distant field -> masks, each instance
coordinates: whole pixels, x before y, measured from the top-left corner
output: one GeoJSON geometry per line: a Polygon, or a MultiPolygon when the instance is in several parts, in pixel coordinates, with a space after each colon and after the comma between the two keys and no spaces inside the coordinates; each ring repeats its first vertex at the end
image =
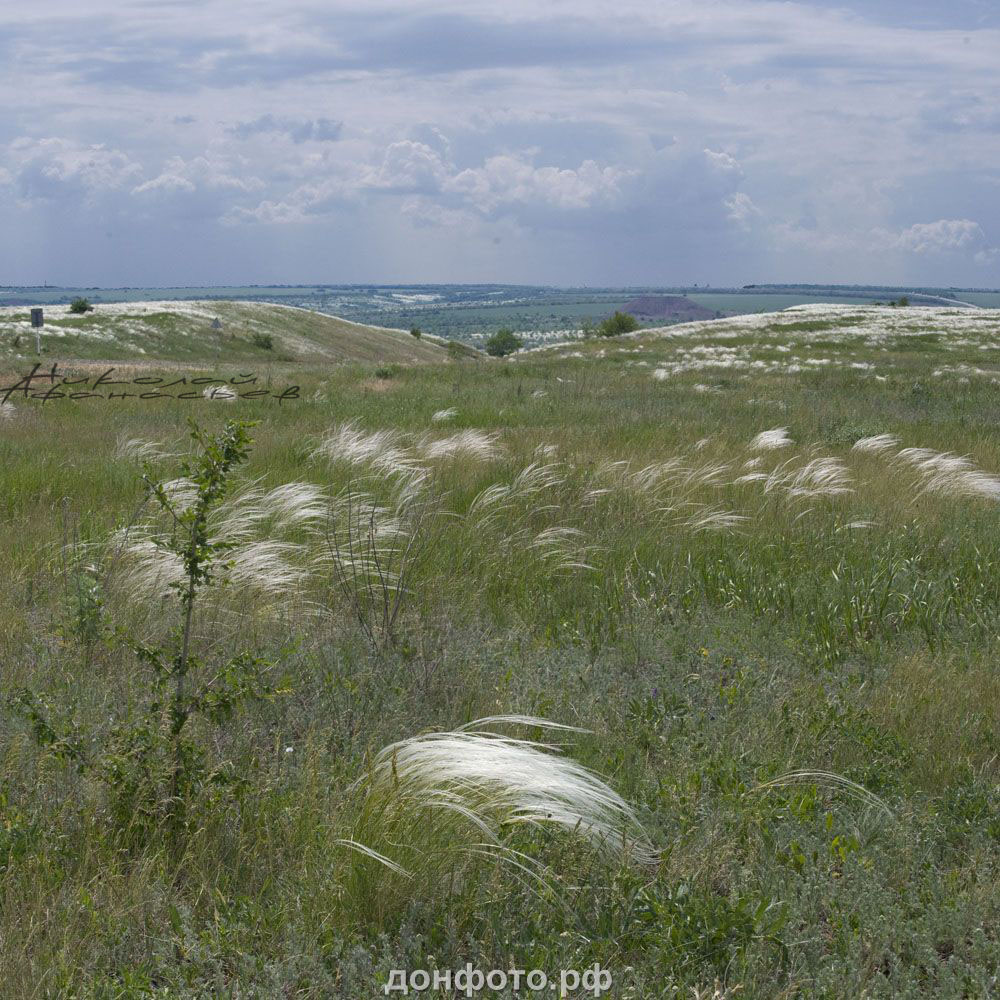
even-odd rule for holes
{"type": "Polygon", "coordinates": [[[726,314],[738,314],[777,311],[792,307],[816,302],[836,304],[871,304],[871,298],[830,296],[761,293],[757,294],[740,293],[703,293],[691,292],[687,296],[704,307],[720,311],[726,314]]]}
{"type": "MultiPolygon", "coordinates": [[[[562,288],[527,286],[459,285],[344,286],[309,285],[305,286],[257,286],[218,288],[130,289],[0,289],[0,307],[4,302],[65,303],[80,293],[100,302],[176,299],[217,301],[223,299],[269,302],[301,307],[364,324],[408,330],[415,326],[428,333],[480,347],[487,336],[506,326],[516,330],[531,347],[570,337],[589,323],[596,323],[624,307],[628,301],[642,295],[687,295],[695,302],[725,316],[776,310],[810,303],[861,304],[898,299],[907,289],[874,288],[856,289],[832,286],[764,286],[748,289],[648,288],[562,288]]],[[[968,293],[967,300],[983,307],[1000,308],[1000,293],[968,293]]],[[[964,292],[945,289],[909,289],[912,296],[933,294],[967,296],[964,292]]]]}
{"type": "MultiPolygon", "coordinates": [[[[0,666],[0,994],[14,998],[267,997],[374,1000],[405,970],[607,970],[614,998],[972,1000],[996,995],[1000,941],[1000,311],[820,304],[587,340],[472,364],[401,333],[388,341],[436,360],[372,370],[387,345],[381,332],[289,327],[290,311],[224,312],[222,333],[263,316],[294,361],[273,367],[274,385],[294,371],[297,398],[42,399],[0,394],[0,666]],[[349,331],[370,345],[351,362],[331,363],[349,331]],[[232,420],[257,421],[244,448],[232,420]]],[[[230,373],[219,360],[179,361],[181,332],[159,332],[175,360],[147,360],[147,377],[230,373]]],[[[238,371],[256,356],[230,355],[238,371]]]]}

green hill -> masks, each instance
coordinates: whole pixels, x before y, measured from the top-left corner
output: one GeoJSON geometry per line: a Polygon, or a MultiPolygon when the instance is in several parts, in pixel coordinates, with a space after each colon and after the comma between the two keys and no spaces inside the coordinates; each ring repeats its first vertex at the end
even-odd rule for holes
{"type": "MultiPolygon", "coordinates": [[[[442,341],[415,338],[405,331],[368,326],[299,308],[255,302],[197,301],[193,302],[149,302],[102,304],[84,315],[71,314],[67,306],[46,306],[41,338],[43,356],[61,360],[135,360],[141,358],[184,362],[269,360],[289,362],[366,363],[415,364],[442,360],[447,356],[442,341]]],[[[35,358],[35,331],[31,328],[29,310],[25,307],[0,308],[0,363],[35,358]]]]}

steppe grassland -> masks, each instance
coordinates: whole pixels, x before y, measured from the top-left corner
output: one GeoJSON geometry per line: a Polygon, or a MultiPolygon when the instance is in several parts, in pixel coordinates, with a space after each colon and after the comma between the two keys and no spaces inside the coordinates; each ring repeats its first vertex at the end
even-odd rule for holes
{"type": "MultiPolygon", "coordinates": [[[[261,419],[228,516],[247,557],[203,604],[195,633],[207,660],[248,646],[279,661],[288,692],[205,734],[212,760],[246,776],[242,791],[206,792],[180,868],[153,841],[127,852],[115,837],[101,785],[39,748],[25,719],[7,712],[0,733],[1,980],[9,996],[193,996],[242,994],[377,997],[392,968],[502,968],[611,968],[619,996],[641,998],[718,989],[739,996],[989,996],[1000,959],[998,720],[1000,392],[1000,322],[989,312],[815,307],[529,353],[506,362],[400,368],[376,390],[368,368],[279,372],[304,388],[297,403],[11,403],[0,422],[1,541],[9,584],[1,611],[4,694],[26,688],[43,696],[56,722],[95,741],[138,702],[142,672],[126,641],[84,642],[76,577],[88,565],[100,565],[109,623],[150,641],[177,620],[139,551],[120,553],[106,578],[115,529],[154,530],[148,509],[136,516],[143,456],[164,480],[174,479],[188,414],[215,430],[230,416],[261,419]],[[434,866],[410,880],[342,843],[363,840],[350,790],[387,744],[499,714],[541,717],[589,731],[550,733],[505,722],[497,731],[555,742],[630,802],[660,860],[604,855],[570,834],[497,831],[542,880],[518,879],[500,858],[485,859],[473,878],[434,866]],[[399,553],[414,532],[421,542],[389,637],[374,618],[366,635],[340,558],[353,525],[355,542],[399,553]],[[268,519],[247,513],[284,496],[292,512],[320,505],[325,515],[268,519]]],[[[364,845],[387,856],[417,834],[405,815],[382,841],[364,845]]]]}

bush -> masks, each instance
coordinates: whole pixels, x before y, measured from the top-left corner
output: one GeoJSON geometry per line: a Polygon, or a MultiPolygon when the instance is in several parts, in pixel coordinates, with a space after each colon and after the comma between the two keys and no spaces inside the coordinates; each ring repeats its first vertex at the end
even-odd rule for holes
{"type": "Polygon", "coordinates": [[[255,346],[265,350],[273,350],[273,340],[270,334],[263,334],[255,332],[252,336],[252,341],[255,346]]]}
{"type": "Polygon", "coordinates": [[[639,329],[640,324],[633,315],[616,311],[613,316],[606,319],[598,326],[598,333],[602,336],[609,337],[632,332],[639,329]]]}
{"type": "Polygon", "coordinates": [[[69,311],[74,314],[83,314],[94,310],[94,306],[85,297],[79,297],[70,302],[69,311]]]}
{"type": "Polygon", "coordinates": [[[523,346],[523,342],[510,328],[504,328],[491,335],[485,342],[486,353],[495,357],[502,357],[514,353],[523,346]]]}
{"type": "Polygon", "coordinates": [[[416,339],[420,339],[422,335],[422,331],[417,327],[415,326],[410,329],[410,334],[416,339]]]}

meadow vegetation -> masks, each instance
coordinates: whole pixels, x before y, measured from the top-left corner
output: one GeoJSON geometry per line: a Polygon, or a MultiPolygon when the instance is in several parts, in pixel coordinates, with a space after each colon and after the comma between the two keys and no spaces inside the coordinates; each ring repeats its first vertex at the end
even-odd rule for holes
{"type": "Polygon", "coordinates": [[[6,579],[0,621],[0,996],[378,998],[393,969],[610,969],[616,997],[986,997],[996,991],[1000,952],[1000,572],[1000,367],[991,361],[1000,325],[917,309],[846,309],[706,323],[485,361],[394,366],[376,380],[371,365],[274,364],[275,379],[302,384],[299,400],[36,401],[12,394],[0,411],[0,535],[6,579]]]}

